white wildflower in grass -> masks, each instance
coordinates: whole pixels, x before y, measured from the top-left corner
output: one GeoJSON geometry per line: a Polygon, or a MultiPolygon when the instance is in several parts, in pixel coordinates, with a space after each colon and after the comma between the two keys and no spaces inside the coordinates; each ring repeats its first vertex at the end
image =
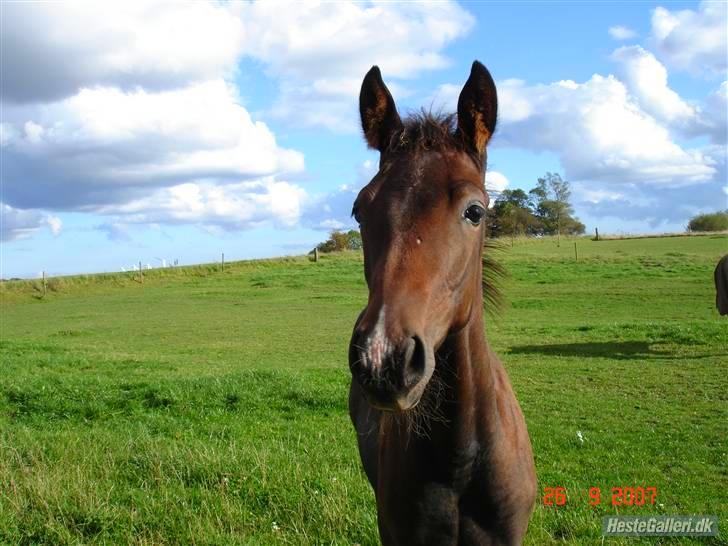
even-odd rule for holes
{"type": "Polygon", "coordinates": [[[277,522],[273,521],[272,524],[272,530],[276,532],[280,530],[280,528],[277,522]]]}
{"type": "Polygon", "coordinates": [[[576,431],[576,435],[580,443],[582,444],[584,443],[584,439],[583,435],[581,431],[576,431]]]}

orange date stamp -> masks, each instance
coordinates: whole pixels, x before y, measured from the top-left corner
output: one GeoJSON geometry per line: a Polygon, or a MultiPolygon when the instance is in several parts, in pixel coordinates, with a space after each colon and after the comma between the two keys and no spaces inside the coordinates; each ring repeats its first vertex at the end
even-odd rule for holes
{"type": "MultiPolygon", "coordinates": [[[[653,486],[621,486],[617,487],[612,487],[610,492],[604,496],[600,487],[590,487],[587,493],[589,506],[597,506],[603,503],[611,503],[611,506],[634,506],[655,505],[657,497],[657,487],[653,486]]],[[[568,497],[566,488],[560,486],[552,487],[548,486],[543,489],[542,505],[549,507],[561,507],[567,504],[568,497]]]]}

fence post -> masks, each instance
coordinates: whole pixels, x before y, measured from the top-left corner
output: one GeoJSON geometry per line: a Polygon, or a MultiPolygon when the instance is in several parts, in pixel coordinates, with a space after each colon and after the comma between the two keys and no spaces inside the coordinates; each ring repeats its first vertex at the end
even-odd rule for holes
{"type": "Polygon", "coordinates": [[[596,241],[599,241],[599,235],[598,228],[595,228],[595,235],[596,241]]]}
{"type": "Polygon", "coordinates": [[[574,243],[575,261],[578,261],[578,257],[577,244],[575,241],[574,243]]]}
{"type": "Polygon", "coordinates": [[[315,247],[314,250],[314,262],[318,262],[319,260],[319,251],[318,247],[315,247]]]}
{"type": "Polygon", "coordinates": [[[45,297],[47,292],[46,273],[47,272],[43,271],[42,274],[43,295],[45,297]]]}
{"type": "Polygon", "coordinates": [[[221,262],[221,270],[224,271],[225,263],[225,259],[224,252],[222,253],[221,262]]]}
{"type": "Polygon", "coordinates": [[[143,262],[139,261],[139,274],[140,284],[143,284],[143,276],[142,263],[143,262]]]}

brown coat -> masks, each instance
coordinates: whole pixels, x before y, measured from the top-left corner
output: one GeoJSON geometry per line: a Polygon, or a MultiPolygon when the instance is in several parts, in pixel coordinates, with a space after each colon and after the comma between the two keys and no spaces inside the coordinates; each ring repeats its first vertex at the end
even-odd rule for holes
{"type": "Polygon", "coordinates": [[[721,315],[728,315],[728,254],[719,260],[714,272],[714,279],[716,290],[716,307],[720,314],[721,315]]]}
{"type": "Polygon", "coordinates": [[[486,145],[495,128],[497,109],[496,87],[486,68],[475,62],[458,101],[457,127],[454,116],[414,115],[402,121],[376,66],[363,81],[360,102],[362,125],[369,146],[380,151],[380,171],[358,195],[352,213],[360,225],[364,249],[364,272],[369,290],[369,301],[357,320],[350,343],[349,364],[352,375],[349,404],[362,464],[376,497],[380,537],[384,546],[515,546],[522,543],[537,494],[534,461],[525,421],[505,370],[485,339],[483,318],[482,253],[488,197],[483,184],[486,161],[486,145]]]}

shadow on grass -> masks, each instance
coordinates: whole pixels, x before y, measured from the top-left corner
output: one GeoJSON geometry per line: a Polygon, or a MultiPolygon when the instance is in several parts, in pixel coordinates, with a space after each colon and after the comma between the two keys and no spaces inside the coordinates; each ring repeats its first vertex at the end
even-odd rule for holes
{"type": "Polygon", "coordinates": [[[540,345],[523,345],[511,347],[510,354],[539,354],[551,356],[583,357],[592,358],[605,358],[621,360],[670,359],[681,358],[671,351],[653,349],[647,341],[626,341],[622,342],[594,342],[540,345]]]}

